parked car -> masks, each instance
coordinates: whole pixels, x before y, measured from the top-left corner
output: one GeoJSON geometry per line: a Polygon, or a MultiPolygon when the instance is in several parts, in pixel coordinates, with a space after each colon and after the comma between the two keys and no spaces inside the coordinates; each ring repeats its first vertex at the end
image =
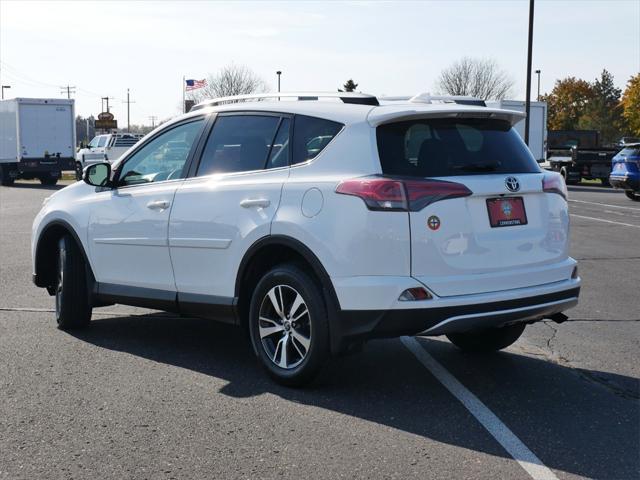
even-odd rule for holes
{"type": "Polygon", "coordinates": [[[612,160],[612,167],[609,179],[612,186],[619,189],[624,189],[626,196],[630,199],[636,201],[640,201],[640,143],[626,145],[612,160]]]}
{"type": "Polygon", "coordinates": [[[78,150],[76,157],[82,168],[92,163],[105,161],[114,162],[119,159],[121,155],[138,142],[144,136],[141,134],[121,133],[115,134],[105,134],[95,136],[87,146],[78,150]]]}
{"type": "Polygon", "coordinates": [[[57,324],[62,330],[88,326],[93,307],[116,303],[149,307],[218,320],[246,327],[255,353],[270,376],[285,384],[302,384],[312,379],[330,355],[348,351],[370,338],[406,335],[445,335],[464,351],[496,351],[515,343],[527,325],[547,318],[562,323],[567,317],[561,313],[577,304],[580,287],[576,261],[568,256],[569,224],[566,187],[559,173],[543,171],[512,126],[523,118],[520,112],[453,103],[440,105],[403,102],[380,106],[374,96],[352,93],[318,94],[317,101],[267,101],[298,96],[279,93],[207,101],[146,137],[114,164],[96,163],[85,170],[83,180],[51,195],[34,220],[32,246],[35,284],[55,296],[57,324]]]}

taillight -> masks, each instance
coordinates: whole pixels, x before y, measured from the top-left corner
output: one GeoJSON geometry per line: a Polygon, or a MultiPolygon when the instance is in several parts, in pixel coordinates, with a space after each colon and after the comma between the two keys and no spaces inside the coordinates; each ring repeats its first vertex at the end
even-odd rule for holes
{"type": "Polygon", "coordinates": [[[405,180],[380,177],[364,177],[342,181],[336,188],[336,193],[356,196],[362,199],[370,210],[385,211],[418,211],[430,204],[441,200],[468,196],[473,194],[465,185],[453,182],[437,180],[405,180]]]}
{"type": "Polygon", "coordinates": [[[544,192],[551,193],[555,193],[560,195],[566,200],[568,197],[568,193],[566,185],[564,180],[561,175],[556,173],[554,174],[549,173],[544,176],[542,180],[542,187],[544,192]]]}

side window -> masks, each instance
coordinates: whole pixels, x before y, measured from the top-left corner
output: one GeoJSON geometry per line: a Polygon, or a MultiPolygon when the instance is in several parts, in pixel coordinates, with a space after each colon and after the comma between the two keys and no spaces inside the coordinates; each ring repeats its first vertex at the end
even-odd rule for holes
{"type": "Polygon", "coordinates": [[[266,168],[277,168],[287,166],[289,163],[289,140],[290,136],[289,133],[291,120],[288,118],[283,118],[281,122],[276,136],[272,144],[266,168]]]}
{"type": "Polygon", "coordinates": [[[197,175],[200,176],[217,173],[227,173],[260,170],[264,169],[280,122],[280,117],[274,116],[246,115],[225,115],[217,118],[210,134],[203,152],[197,175]]]}
{"type": "Polygon", "coordinates": [[[204,118],[172,128],[160,134],[127,159],[119,175],[119,185],[130,185],[184,178],[183,170],[192,146],[197,139],[204,123],[204,118]]]}
{"type": "Polygon", "coordinates": [[[97,147],[104,147],[106,143],[108,137],[103,135],[104,136],[100,136],[98,142],[97,147]]]}
{"type": "Polygon", "coordinates": [[[301,163],[311,159],[318,155],[343,127],[340,123],[318,118],[300,115],[296,115],[294,122],[293,155],[293,164],[301,163]]]}
{"type": "Polygon", "coordinates": [[[88,146],[91,148],[96,148],[98,145],[99,141],[101,137],[99,136],[97,136],[92,139],[88,146]]]}

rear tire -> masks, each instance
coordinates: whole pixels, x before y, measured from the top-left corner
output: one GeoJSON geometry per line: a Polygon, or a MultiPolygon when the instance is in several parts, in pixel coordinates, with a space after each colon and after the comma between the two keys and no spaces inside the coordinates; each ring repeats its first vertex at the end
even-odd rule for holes
{"type": "Polygon", "coordinates": [[[511,345],[517,341],[522,334],[526,326],[523,322],[498,328],[493,328],[479,331],[447,334],[447,338],[455,345],[463,351],[476,352],[489,352],[501,350],[511,345]]]}
{"type": "Polygon", "coordinates": [[[301,386],[310,382],[316,376],[327,360],[329,353],[329,337],[327,313],[320,286],[303,270],[292,264],[285,264],[275,267],[264,275],[253,291],[249,314],[249,330],[253,349],[262,365],[276,382],[289,386],[301,386]]]}
{"type": "Polygon", "coordinates": [[[14,178],[10,176],[10,169],[5,165],[0,165],[0,184],[3,186],[11,186],[13,185],[15,180],[14,178]]]}
{"type": "Polygon", "coordinates": [[[85,327],[90,323],[92,309],[89,304],[86,269],[84,259],[77,245],[70,236],[66,235],[58,241],[58,259],[56,275],[55,295],[56,305],[56,320],[59,328],[63,330],[75,329],[85,327]]]}
{"type": "Polygon", "coordinates": [[[59,178],[55,177],[47,176],[44,175],[39,177],[39,179],[42,185],[51,186],[56,185],[59,178]]]}
{"type": "Polygon", "coordinates": [[[640,193],[636,193],[630,190],[626,190],[625,193],[626,197],[634,201],[640,201],[640,193]]]}

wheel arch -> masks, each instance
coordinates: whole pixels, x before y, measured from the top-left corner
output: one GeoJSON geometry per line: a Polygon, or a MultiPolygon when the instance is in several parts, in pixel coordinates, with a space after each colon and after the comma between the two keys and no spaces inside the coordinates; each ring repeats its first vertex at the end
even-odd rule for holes
{"type": "Polygon", "coordinates": [[[48,223],[41,232],[37,240],[34,258],[34,275],[33,280],[35,285],[43,288],[50,287],[55,277],[56,265],[56,259],[55,255],[47,255],[48,252],[54,252],[57,248],[57,242],[65,235],[70,235],[73,240],[76,244],[83,258],[89,284],[89,291],[91,292],[95,283],[95,278],[87,255],[85,251],[84,246],[74,228],[67,222],[59,218],[48,223]]]}
{"type": "Polygon", "coordinates": [[[329,275],[319,259],[308,247],[298,240],[284,235],[270,235],[257,240],[246,252],[239,266],[235,283],[235,296],[237,300],[237,307],[238,321],[245,327],[248,316],[248,303],[250,299],[250,293],[262,274],[278,264],[288,262],[298,263],[311,268],[311,273],[323,290],[328,316],[332,349],[334,344],[332,332],[336,330],[332,326],[337,317],[340,306],[338,298],[329,275]]]}

